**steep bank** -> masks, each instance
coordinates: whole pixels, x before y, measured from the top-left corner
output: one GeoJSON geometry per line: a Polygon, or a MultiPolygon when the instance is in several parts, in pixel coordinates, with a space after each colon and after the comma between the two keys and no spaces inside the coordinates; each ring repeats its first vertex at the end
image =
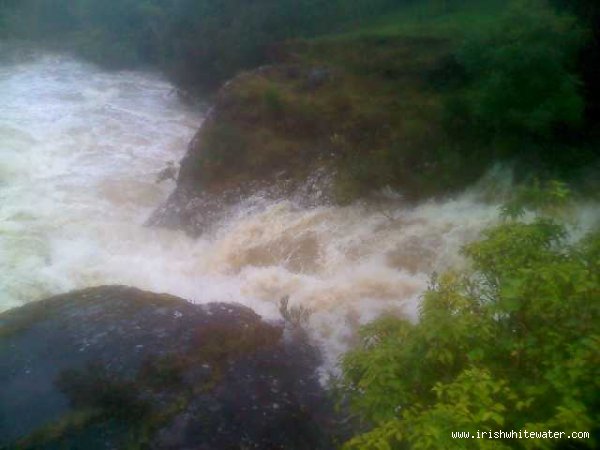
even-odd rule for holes
{"type": "Polygon", "coordinates": [[[0,315],[0,444],[3,448],[40,449],[61,447],[95,449],[108,448],[279,448],[302,449],[331,448],[333,418],[332,409],[315,375],[319,354],[297,333],[285,333],[281,325],[266,323],[249,309],[239,305],[220,303],[198,306],[172,296],[153,294],[126,287],[107,286],[70,293],[25,306],[0,315]]]}

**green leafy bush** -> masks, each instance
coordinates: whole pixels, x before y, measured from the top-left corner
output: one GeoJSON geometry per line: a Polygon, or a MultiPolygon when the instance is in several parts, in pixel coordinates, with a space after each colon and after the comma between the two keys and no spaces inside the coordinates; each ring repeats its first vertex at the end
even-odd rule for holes
{"type": "Polygon", "coordinates": [[[540,1],[517,2],[492,28],[469,39],[459,53],[458,58],[471,81],[463,100],[471,121],[481,133],[493,139],[512,139],[518,142],[524,138],[549,138],[557,126],[577,127],[582,119],[584,103],[579,91],[579,81],[574,71],[578,48],[582,45],[584,34],[572,17],[559,14],[540,1]]]}
{"type": "Polygon", "coordinates": [[[517,219],[522,217],[525,213],[527,209],[535,211],[540,211],[547,215],[553,215],[562,212],[571,198],[572,194],[566,184],[556,180],[552,180],[542,184],[536,179],[531,185],[518,187],[510,199],[501,207],[501,214],[503,218],[517,219]]]}
{"type": "Polygon", "coordinates": [[[576,244],[569,241],[566,228],[551,219],[538,217],[533,223],[511,220],[485,231],[483,239],[465,247],[464,252],[472,262],[472,269],[465,273],[449,272],[433,280],[422,301],[418,323],[385,317],[363,328],[361,334],[362,344],[343,358],[342,388],[351,408],[360,417],[363,428],[356,437],[346,444],[346,448],[375,449],[407,448],[416,449],[467,448],[560,448],[566,442],[555,440],[452,440],[451,431],[528,430],[589,431],[593,439],[576,441],[577,448],[594,448],[600,417],[599,393],[600,389],[600,232],[596,231],[576,244]]]}

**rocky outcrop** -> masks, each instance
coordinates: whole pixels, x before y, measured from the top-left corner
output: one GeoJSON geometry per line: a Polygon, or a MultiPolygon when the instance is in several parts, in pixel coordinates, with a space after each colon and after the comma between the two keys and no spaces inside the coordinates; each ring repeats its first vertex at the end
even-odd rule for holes
{"type": "Polygon", "coordinates": [[[272,201],[283,199],[290,201],[298,207],[314,207],[332,203],[332,196],[333,174],[329,169],[317,169],[299,182],[283,177],[275,178],[270,182],[265,180],[261,181],[257,180],[226,189],[222,191],[200,190],[185,183],[180,183],[164,204],[155,210],[146,223],[149,226],[156,226],[183,230],[191,236],[198,236],[236,213],[238,208],[245,207],[254,210],[258,209],[272,201]]]}
{"type": "Polygon", "coordinates": [[[332,201],[333,149],[327,127],[318,112],[307,107],[304,111],[297,110],[297,99],[327,88],[335,81],[336,72],[325,67],[310,67],[282,64],[261,67],[253,71],[240,74],[221,88],[199,131],[190,143],[181,164],[175,192],[148,220],[148,225],[181,228],[193,235],[198,235],[227,215],[228,208],[253,195],[269,199],[288,198],[303,206],[321,205],[332,201]],[[291,85],[296,86],[292,95],[288,91],[291,85]]]}
{"type": "Polygon", "coordinates": [[[226,215],[229,207],[254,195],[289,198],[306,205],[329,203],[346,204],[389,186],[411,199],[425,198],[459,188],[479,177],[481,168],[475,164],[459,164],[462,155],[450,155],[449,140],[444,123],[444,92],[439,79],[446,79],[454,44],[446,38],[398,36],[364,36],[338,39],[302,40],[282,44],[273,55],[274,64],[240,74],[221,88],[215,99],[213,107],[182,160],[176,191],[150,219],[148,224],[182,228],[193,234],[201,233],[226,215]]]}
{"type": "Polygon", "coordinates": [[[267,323],[245,306],[223,303],[196,305],[171,296],[152,294],[127,287],[107,286],[70,293],[25,306],[0,315],[0,447],[48,449],[59,448],[83,449],[130,448],[168,449],[272,449],[276,448],[297,449],[331,448],[330,429],[334,423],[330,405],[314,371],[319,362],[317,353],[300,334],[285,332],[283,325],[267,323]]]}

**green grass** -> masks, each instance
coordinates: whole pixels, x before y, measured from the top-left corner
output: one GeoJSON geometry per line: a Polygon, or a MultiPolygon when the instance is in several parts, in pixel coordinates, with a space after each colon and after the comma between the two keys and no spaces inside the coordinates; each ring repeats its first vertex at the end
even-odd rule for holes
{"type": "Polygon", "coordinates": [[[198,165],[209,190],[220,191],[231,185],[254,180],[273,180],[274,174],[285,170],[288,177],[300,181],[314,168],[333,164],[338,175],[334,195],[339,203],[347,203],[369,191],[388,185],[401,188],[411,197],[425,196],[455,187],[457,181],[470,182],[474,178],[462,168],[458,177],[451,167],[432,164],[442,154],[454,161],[442,123],[445,94],[433,86],[432,75],[439,71],[458,45],[445,35],[407,34],[409,19],[397,25],[389,17],[384,23],[363,27],[360,31],[319,38],[290,41],[283,46],[280,62],[296,67],[299,73],[290,75],[283,66],[239,77],[223,92],[218,103],[219,119],[204,126],[205,150],[199,158],[198,165]],[[317,87],[307,88],[307,79],[314,68],[330,70],[331,78],[317,87]]]}
{"type": "Polygon", "coordinates": [[[83,430],[88,426],[96,421],[100,415],[100,411],[88,409],[70,413],[38,429],[26,437],[17,442],[15,448],[23,450],[28,449],[42,448],[47,445],[61,441],[71,435],[74,435],[83,430]]]}
{"type": "Polygon", "coordinates": [[[442,37],[456,39],[461,39],[467,34],[481,30],[493,23],[506,8],[508,2],[496,0],[465,0],[454,6],[445,5],[449,2],[430,0],[425,2],[419,1],[413,4],[400,7],[396,10],[379,17],[373,18],[361,23],[351,25],[340,33],[322,36],[320,40],[335,39],[344,40],[359,37],[392,37],[396,36],[413,37],[442,37]]]}
{"type": "Polygon", "coordinates": [[[334,166],[337,176],[333,194],[340,203],[347,203],[374,190],[389,186],[401,190],[407,197],[415,199],[452,192],[476,180],[498,152],[493,145],[482,138],[464,107],[468,95],[466,70],[458,55],[466,40],[479,37],[502,17],[510,2],[493,0],[449,2],[431,0],[399,8],[394,12],[348,27],[343,31],[310,39],[296,39],[280,45],[272,67],[240,76],[222,92],[217,103],[218,119],[204,126],[204,149],[198,155],[198,173],[208,191],[219,192],[233,186],[255,181],[273,183],[278,173],[285,173],[286,178],[300,182],[315,168],[334,166]],[[330,79],[317,86],[307,87],[307,80],[314,69],[331,71],[330,79]]]}
{"type": "Polygon", "coordinates": [[[198,163],[210,190],[221,190],[232,184],[255,180],[272,180],[275,173],[285,170],[288,177],[301,181],[311,170],[331,163],[335,166],[339,178],[334,194],[341,203],[349,202],[367,191],[388,185],[401,186],[412,195],[428,195],[440,188],[437,183],[444,180],[444,188],[449,187],[439,172],[435,177],[427,163],[438,158],[439,149],[446,146],[446,137],[441,125],[443,110],[443,95],[432,86],[429,80],[455,47],[447,39],[437,38],[391,36],[383,37],[347,35],[344,39],[297,40],[286,44],[284,62],[296,68],[299,73],[289,75],[284,66],[242,76],[229,85],[220,97],[218,120],[208,124],[203,128],[205,149],[199,157],[198,163]],[[331,77],[318,86],[310,88],[306,86],[313,68],[330,70],[331,77]]]}
{"type": "MultiPolygon", "coordinates": [[[[200,164],[206,177],[238,183],[250,180],[272,180],[273,174],[286,169],[288,177],[301,181],[309,171],[332,163],[338,173],[334,194],[339,203],[347,203],[368,192],[388,185],[402,188],[409,197],[421,197],[452,189],[474,180],[482,168],[477,164],[461,165],[457,153],[462,150],[452,146],[443,126],[444,109],[447,93],[435,86],[435,75],[447,78],[446,65],[465,35],[495,20],[504,2],[471,2],[459,10],[442,11],[435,2],[402,8],[384,17],[375,18],[339,33],[314,38],[290,41],[282,46],[278,62],[300,68],[301,75],[289,76],[283,68],[247,74],[230,85],[221,99],[219,121],[206,127],[207,152],[200,164]],[[314,68],[326,68],[332,72],[332,79],[313,89],[306,89],[306,76],[314,68]],[[225,126],[236,131],[236,139],[221,130],[225,126]],[[228,154],[236,156],[231,162],[223,161],[228,154]]],[[[227,187],[221,182],[211,184],[217,191],[227,187]]]]}

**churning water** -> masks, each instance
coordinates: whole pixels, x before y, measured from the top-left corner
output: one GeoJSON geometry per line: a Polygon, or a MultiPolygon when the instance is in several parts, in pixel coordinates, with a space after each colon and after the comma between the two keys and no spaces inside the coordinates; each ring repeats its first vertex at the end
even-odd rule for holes
{"type": "Polygon", "coordinates": [[[143,227],[145,220],[175,187],[172,181],[157,185],[155,176],[169,161],[182,159],[188,142],[201,123],[202,114],[181,104],[170,85],[158,75],[135,72],[109,73],[66,56],[29,54],[27,58],[4,53],[0,65],[0,311],[57,293],[101,284],[125,284],[152,291],[169,293],[198,302],[223,301],[243,303],[270,318],[276,318],[280,297],[290,295],[290,305],[302,305],[312,310],[309,327],[312,336],[322,344],[330,364],[351,343],[354,328],[387,310],[415,317],[419,298],[432,272],[460,263],[459,248],[476,237],[481,229],[497,220],[497,206],[478,201],[474,191],[445,202],[429,202],[416,207],[403,206],[401,201],[391,201],[383,208],[364,205],[302,209],[289,202],[250,201],[235,208],[227,219],[208,234],[194,241],[181,232],[143,227]]]}

